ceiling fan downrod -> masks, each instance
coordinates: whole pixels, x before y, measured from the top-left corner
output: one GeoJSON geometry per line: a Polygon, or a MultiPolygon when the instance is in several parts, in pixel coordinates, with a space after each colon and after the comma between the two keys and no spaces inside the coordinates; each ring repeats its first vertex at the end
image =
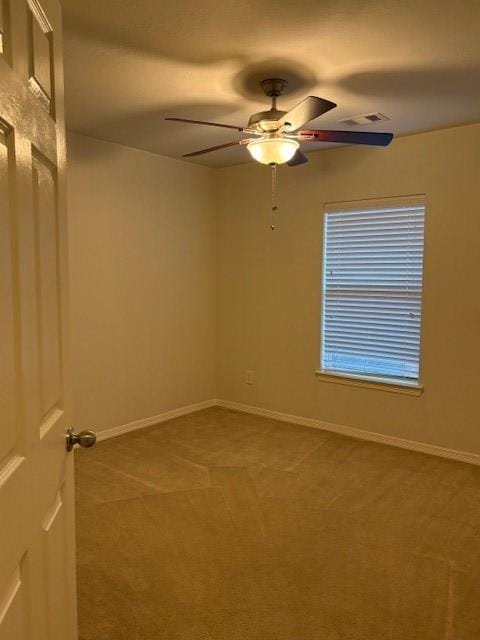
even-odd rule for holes
{"type": "Polygon", "coordinates": [[[261,81],[261,86],[266,96],[271,98],[272,102],[271,111],[277,111],[277,98],[283,94],[288,84],[286,80],[279,78],[268,78],[261,81]]]}

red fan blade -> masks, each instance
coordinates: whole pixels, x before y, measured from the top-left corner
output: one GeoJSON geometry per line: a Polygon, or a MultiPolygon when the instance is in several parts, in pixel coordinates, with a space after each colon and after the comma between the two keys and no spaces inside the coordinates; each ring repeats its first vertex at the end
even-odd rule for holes
{"type": "Polygon", "coordinates": [[[233,125],[203,121],[186,119],[182,118],[169,117],[164,120],[186,123],[197,124],[220,127],[224,128],[233,129],[242,132],[244,131],[244,128],[233,125]]]}
{"type": "Polygon", "coordinates": [[[288,167],[289,166],[294,166],[306,163],[308,162],[308,159],[306,155],[299,149],[298,149],[291,160],[287,162],[288,167]]]}
{"type": "Polygon", "coordinates": [[[297,132],[298,139],[305,141],[313,141],[357,144],[381,146],[387,146],[393,138],[393,134],[389,133],[371,132],[344,131],[324,130],[302,130],[297,132]]]}
{"type": "Polygon", "coordinates": [[[192,157],[203,154],[211,152],[217,150],[234,146],[244,144],[249,140],[239,140],[227,143],[226,143],[197,151],[185,154],[181,157],[192,157]]]}
{"type": "Polygon", "coordinates": [[[308,96],[284,115],[279,121],[280,125],[288,126],[288,131],[295,131],[305,124],[334,108],[337,106],[335,103],[315,96],[308,96]]]}

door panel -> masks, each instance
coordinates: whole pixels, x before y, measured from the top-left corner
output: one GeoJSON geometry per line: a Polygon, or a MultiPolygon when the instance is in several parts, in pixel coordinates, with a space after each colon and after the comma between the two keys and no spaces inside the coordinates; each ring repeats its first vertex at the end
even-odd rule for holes
{"type": "Polygon", "coordinates": [[[28,85],[34,95],[40,100],[47,111],[53,113],[52,92],[53,76],[54,72],[52,56],[52,37],[53,29],[43,8],[37,0],[28,0],[28,42],[29,64],[29,76],[28,85]]]}
{"type": "Polygon", "coordinates": [[[0,421],[0,432],[3,436],[0,440],[0,464],[8,459],[9,455],[13,454],[17,438],[17,401],[16,386],[17,366],[15,354],[15,346],[16,342],[14,312],[15,314],[12,254],[11,212],[9,190],[9,151],[7,143],[7,137],[4,132],[0,130],[0,298],[2,302],[0,306],[0,421]]]}
{"type": "MultiPolygon", "coordinates": [[[[0,512],[2,516],[2,529],[0,535],[1,544],[0,549],[0,582],[3,586],[19,565],[27,547],[29,538],[28,531],[29,511],[31,507],[31,500],[28,496],[30,488],[29,466],[26,458],[16,452],[11,452],[2,462],[0,473],[0,512]]],[[[0,601],[5,594],[1,593],[0,601]]]]}
{"type": "Polygon", "coordinates": [[[61,364],[60,355],[61,345],[60,322],[59,263],[58,256],[58,226],[56,202],[56,179],[55,172],[39,154],[34,153],[32,160],[33,201],[37,281],[36,285],[37,291],[39,349],[40,369],[40,393],[42,420],[39,431],[43,434],[49,425],[52,412],[61,411],[61,364]]]}
{"type": "MultiPolygon", "coordinates": [[[[58,493],[52,508],[47,514],[42,527],[42,538],[43,554],[45,565],[45,576],[48,587],[46,595],[48,612],[55,612],[64,607],[66,597],[65,588],[59,589],[57,585],[66,585],[66,580],[68,545],[67,535],[68,531],[67,526],[65,504],[64,487],[58,493]]],[[[59,616],[54,614],[48,616],[49,639],[54,640],[60,640],[69,637],[68,629],[69,623],[67,617],[59,616]]]]}
{"type": "Polygon", "coordinates": [[[26,602],[25,585],[22,579],[20,567],[17,567],[0,592],[0,640],[8,640],[15,638],[26,640],[26,630],[25,626],[26,610],[26,602]]]}
{"type": "Polygon", "coordinates": [[[3,55],[5,44],[5,20],[3,2],[1,2],[0,5],[0,53],[2,53],[3,55]]]}
{"type": "Polygon", "coordinates": [[[65,451],[65,431],[70,419],[66,301],[67,265],[65,191],[65,152],[61,15],[58,0],[16,0],[10,3],[0,0],[1,14],[0,24],[5,54],[0,54],[0,297],[0,454],[0,640],[75,640],[76,634],[73,485],[73,457],[65,451]]]}
{"type": "Polygon", "coordinates": [[[9,0],[0,0],[0,56],[4,56],[8,60],[10,59],[9,52],[9,46],[10,42],[9,35],[9,0]]]}

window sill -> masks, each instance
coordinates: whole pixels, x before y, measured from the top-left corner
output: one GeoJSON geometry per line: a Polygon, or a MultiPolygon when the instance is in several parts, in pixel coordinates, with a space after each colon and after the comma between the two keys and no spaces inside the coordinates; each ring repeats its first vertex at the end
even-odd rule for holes
{"type": "Polygon", "coordinates": [[[415,396],[420,396],[423,392],[423,386],[415,383],[410,383],[386,378],[376,377],[365,377],[328,371],[317,370],[315,373],[316,376],[326,382],[345,385],[379,390],[415,396]]]}

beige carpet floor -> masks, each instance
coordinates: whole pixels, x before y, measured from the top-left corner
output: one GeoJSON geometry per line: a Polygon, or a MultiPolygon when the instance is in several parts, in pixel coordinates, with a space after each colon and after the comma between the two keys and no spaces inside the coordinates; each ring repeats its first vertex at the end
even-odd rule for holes
{"type": "Polygon", "coordinates": [[[97,444],[94,449],[76,451],[78,578],[80,640],[480,640],[480,468],[464,464],[218,408],[213,408],[97,444]]]}

